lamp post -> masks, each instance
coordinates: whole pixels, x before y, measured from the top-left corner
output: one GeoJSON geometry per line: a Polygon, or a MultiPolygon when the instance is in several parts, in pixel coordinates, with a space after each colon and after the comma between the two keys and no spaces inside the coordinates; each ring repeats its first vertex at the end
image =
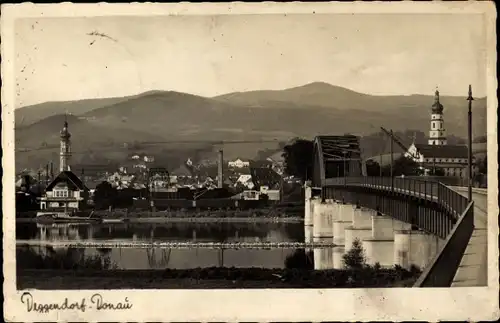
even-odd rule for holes
{"type": "Polygon", "coordinates": [[[472,93],[471,85],[469,85],[468,97],[467,99],[469,103],[468,106],[468,199],[470,203],[472,200],[472,113],[471,111],[473,98],[472,93]]]}
{"type": "Polygon", "coordinates": [[[390,169],[391,187],[391,192],[393,189],[394,184],[393,173],[394,156],[393,153],[393,144],[394,138],[393,131],[391,128],[390,133],[390,169]]]}
{"type": "Polygon", "coordinates": [[[346,157],[347,151],[343,151],[343,163],[344,171],[343,169],[344,181],[344,185],[346,185],[346,157]]]}

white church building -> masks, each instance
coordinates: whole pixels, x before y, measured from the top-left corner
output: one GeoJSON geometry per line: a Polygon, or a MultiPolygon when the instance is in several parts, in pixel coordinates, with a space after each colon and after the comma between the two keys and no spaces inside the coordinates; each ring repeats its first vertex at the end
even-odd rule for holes
{"type": "MultiPolygon", "coordinates": [[[[427,174],[432,172],[432,170],[441,169],[445,176],[467,178],[468,154],[468,150],[466,145],[448,145],[447,142],[443,115],[444,107],[440,101],[439,91],[436,89],[434,101],[431,112],[429,138],[427,145],[417,144],[413,143],[405,154],[406,157],[411,158],[420,164],[423,169],[425,169],[427,174]]],[[[474,158],[473,163],[474,166],[474,158]]]]}
{"type": "Polygon", "coordinates": [[[71,135],[68,129],[68,122],[65,120],[63,128],[60,133],[60,162],[59,173],[48,185],[45,193],[40,199],[40,209],[46,211],[63,211],[70,212],[83,209],[87,204],[89,196],[89,190],[84,184],[80,178],[70,170],[71,148],[71,135]]]}

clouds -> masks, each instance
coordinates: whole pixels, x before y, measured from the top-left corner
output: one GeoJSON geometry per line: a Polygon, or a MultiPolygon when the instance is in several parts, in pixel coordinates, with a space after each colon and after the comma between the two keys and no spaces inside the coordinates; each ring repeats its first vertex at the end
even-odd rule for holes
{"type": "Polygon", "coordinates": [[[479,96],[485,93],[485,40],[481,15],[338,15],[265,15],[127,17],[23,19],[16,22],[16,79],[19,84],[16,107],[47,101],[130,95],[154,89],[182,91],[209,96],[235,91],[266,89],[281,89],[316,81],[323,81],[371,94],[430,94],[438,84],[443,94],[462,95],[471,82],[479,96]]]}

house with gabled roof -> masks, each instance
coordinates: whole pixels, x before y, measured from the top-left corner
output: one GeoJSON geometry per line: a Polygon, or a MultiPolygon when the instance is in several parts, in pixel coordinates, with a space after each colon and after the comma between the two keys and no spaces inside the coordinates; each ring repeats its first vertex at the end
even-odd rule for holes
{"type": "MultiPolygon", "coordinates": [[[[432,171],[434,169],[442,169],[445,176],[466,178],[467,174],[468,158],[468,153],[467,146],[463,145],[432,145],[412,144],[409,148],[406,157],[411,158],[418,163],[428,172],[432,171]]],[[[475,163],[475,159],[473,156],[473,174],[476,170],[475,163]]]]}
{"type": "Polygon", "coordinates": [[[84,209],[87,205],[89,194],[89,190],[85,184],[73,172],[66,170],[57,175],[47,187],[44,195],[40,199],[40,207],[42,210],[53,211],[60,211],[64,210],[69,212],[84,209]]]}
{"type": "Polygon", "coordinates": [[[84,209],[87,205],[89,197],[89,190],[84,184],[81,179],[70,170],[71,148],[71,134],[69,133],[67,120],[65,120],[63,128],[60,133],[60,172],[49,184],[46,188],[44,195],[40,199],[40,209],[50,211],[59,211],[70,212],[84,209]]]}

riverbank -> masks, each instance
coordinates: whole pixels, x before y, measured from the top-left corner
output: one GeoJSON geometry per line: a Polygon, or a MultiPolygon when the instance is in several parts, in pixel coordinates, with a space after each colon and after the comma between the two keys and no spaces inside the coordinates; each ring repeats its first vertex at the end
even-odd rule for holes
{"type": "MultiPolygon", "coordinates": [[[[298,223],[303,222],[304,219],[300,217],[171,217],[166,216],[162,217],[141,217],[103,218],[103,224],[124,223],[222,223],[220,222],[229,223],[298,223]]],[[[17,218],[16,223],[35,223],[37,219],[33,218],[17,218]]]]}
{"type": "MultiPolygon", "coordinates": [[[[262,223],[276,222],[295,223],[303,221],[304,208],[300,206],[295,206],[291,207],[285,207],[264,209],[244,210],[203,210],[199,211],[187,210],[159,211],[155,211],[103,210],[99,210],[93,211],[92,217],[101,218],[106,223],[119,223],[123,222],[136,223],[159,223],[182,222],[210,223],[225,222],[239,223],[237,222],[251,223],[255,222],[262,223]]],[[[33,212],[20,212],[16,214],[16,222],[36,222],[36,211],[33,212]]],[[[88,210],[88,215],[92,212],[88,210]]]]}
{"type": "Polygon", "coordinates": [[[115,270],[95,271],[83,270],[79,271],[65,270],[19,270],[17,277],[17,289],[40,289],[44,290],[57,289],[208,289],[224,289],[245,288],[249,289],[262,288],[356,288],[411,287],[421,273],[411,272],[400,268],[388,269],[338,270],[278,269],[250,268],[232,268],[211,267],[211,268],[151,270],[115,270]]]}

